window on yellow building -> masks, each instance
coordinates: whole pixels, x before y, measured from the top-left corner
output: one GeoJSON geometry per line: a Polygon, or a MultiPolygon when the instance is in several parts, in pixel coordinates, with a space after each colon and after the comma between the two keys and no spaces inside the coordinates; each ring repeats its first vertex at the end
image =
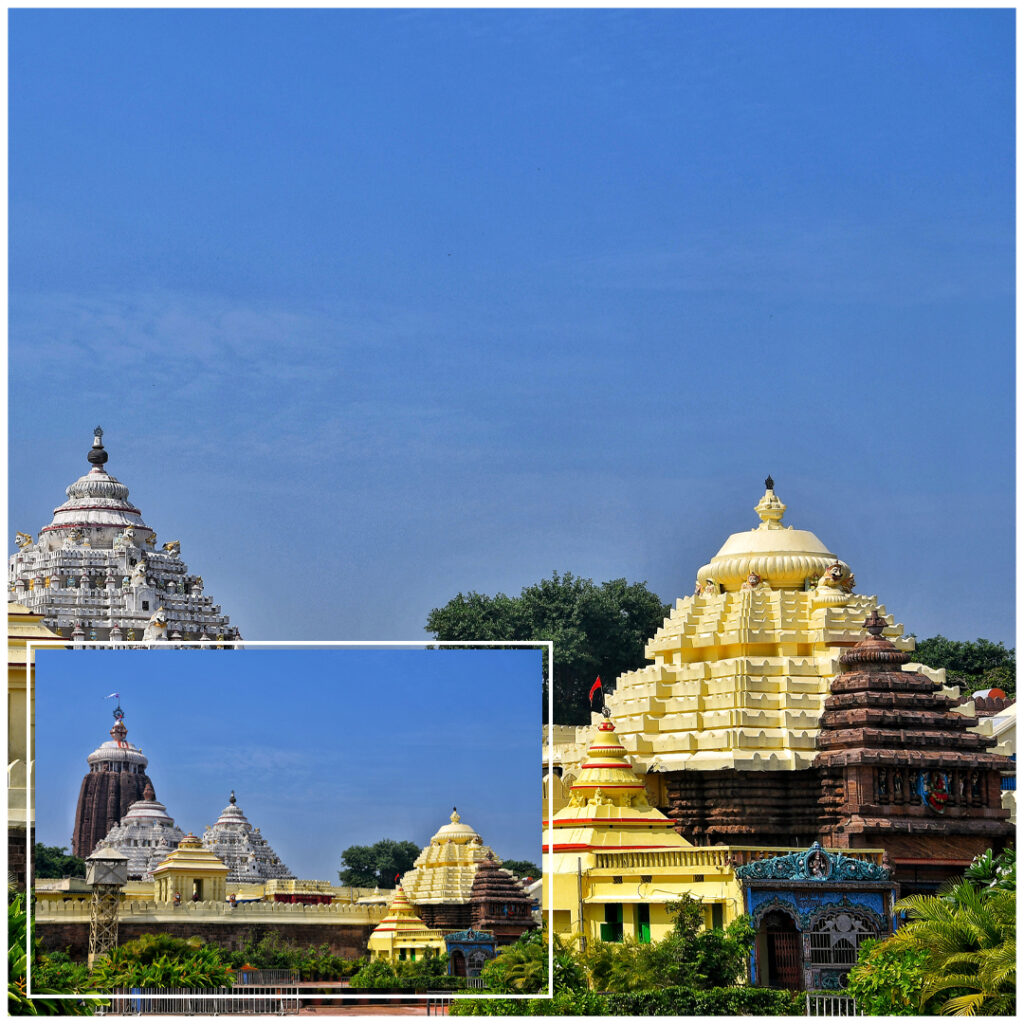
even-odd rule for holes
{"type": "Polygon", "coordinates": [[[640,943],[649,943],[651,940],[650,925],[650,908],[648,904],[637,904],[636,931],[636,937],[640,943]]]}
{"type": "Polygon", "coordinates": [[[724,916],[724,909],[722,903],[713,903],[711,906],[711,926],[714,930],[723,928],[724,916]]]}
{"type": "Polygon", "coordinates": [[[621,942],[623,938],[623,908],[621,903],[611,903],[605,905],[605,920],[600,927],[600,935],[601,941],[614,942],[621,942]]]}

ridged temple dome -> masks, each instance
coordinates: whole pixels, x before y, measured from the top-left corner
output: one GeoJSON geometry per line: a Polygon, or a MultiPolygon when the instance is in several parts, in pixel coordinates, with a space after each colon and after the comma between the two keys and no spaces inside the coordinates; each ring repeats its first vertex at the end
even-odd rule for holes
{"type": "Polygon", "coordinates": [[[155,792],[151,782],[147,781],[142,799],[132,803],[120,823],[111,829],[103,840],[104,844],[118,850],[128,858],[128,877],[134,879],[146,879],[151,877],[152,870],[176,849],[185,835],[168,814],[165,805],[156,800],[155,792]]]}
{"type": "Polygon", "coordinates": [[[761,522],[756,529],[731,535],[715,557],[699,570],[697,593],[680,598],[644,649],[649,665],[621,675],[606,700],[624,744],[636,764],[648,771],[790,770],[811,767],[820,719],[830,682],[840,671],[838,656],[861,638],[865,615],[878,606],[887,635],[904,651],[914,646],[874,597],[856,593],[852,572],[811,533],[782,526],[785,509],[771,479],[756,509],[761,522]]]}
{"type": "Polygon", "coordinates": [[[228,883],[251,882],[255,883],[269,879],[290,879],[295,877],[261,835],[259,828],[253,828],[242,810],[237,804],[235,793],[231,791],[229,802],[212,827],[207,828],[202,839],[203,846],[211,851],[230,868],[228,883]]]}
{"type": "Polygon", "coordinates": [[[450,903],[467,903],[477,867],[493,851],[483,843],[478,833],[471,827],[463,823],[457,811],[453,810],[449,824],[440,828],[415,860],[414,866],[402,879],[405,890],[415,905],[450,903]]]}
{"type": "Polygon", "coordinates": [[[415,909],[406,896],[402,886],[398,885],[388,905],[388,912],[374,930],[376,932],[392,932],[396,933],[421,931],[427,927],[417,914],[415,909]]]}
{"type": "Polygon", "coordinates": [[[761,521],[756,528],[731,535],[710,562],[698,570],[698,587],[712,580],[727,592],[739,590],[753,572],[775,589],[786,588],[804,589],[808,581],[816,581],[831,565],[838,564],[849,574],[849,567],[838,560],[812,532],[782,526],[782,520],[786,507],[774,492],[774,483],[769,476],[765,483],[770,485],[754,509],[761,521]]]}
{"type": "Polygon", "coordinates": [[[109,456],[102,444],[103,430],[97,426],[92,447],[87,455],[92,469],[65,489],[69,500],[55,509],[52,522],[40,531],[40,543],[56,548],[76,530],[83,533],[90,546],[98,548],[110,548],[115,537],[127,527],[136,529],[140,544],[148,533],[155,538],[155,534],[144,522],[140,511],[128,501],[129,488],[104,470],[109,456]]]}

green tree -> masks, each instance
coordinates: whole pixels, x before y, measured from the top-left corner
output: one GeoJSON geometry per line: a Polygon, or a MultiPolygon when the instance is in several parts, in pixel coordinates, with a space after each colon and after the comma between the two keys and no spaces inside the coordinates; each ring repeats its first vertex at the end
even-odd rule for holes
{"type": "Polygon", "coordinates": [[[497,956],[486,963],[482,971],[482,976],[488,989],[503,994],[527,994],[541,992],[548,987],[548,941],[545,933],[535,930],[523,934],[516,942],[500,950],[497,956]]]}
{"type": "Polygon", "coordinates": [[[418,845],[410,841],[397,841],[385,838],[369,846],[353,845],[342,851],[339,878],[343,884],[356,887],[369,887],[394,888],[396,875],[401,875],[411,869],[420,849],[418,845]]]}
{"type": "Polygon", "coordinates": [[[1015,650],[1006,648],[1001,642],[994,642],[980,638],[974,641],[955,641],[939,635],[934,637],[917,641],[914,660],[933,668],[945,668],[949,684],[959,686],[966,691],[989,688],[1001,688],[1011,697],[1015,695],[1015,650]]]}
{"type": "Polygon", "coordinates": [[[510,871],[520,878],[531,878],[535,880],[541,878],[541,869],[534,863],[524,860],[505,860],[501,862],[501,867],[510,871]]]}
{"type": "Polygon", "coordinates": [[[934,1015],[938,1013],[943,999],[936,997],[922,1004],[921,993],[925,985],[928,956],[926,951],[919,949],[896,949],[889,941],[865,940],[858,949],[858,961],[849,972],[846,992],[855,998],[859,1009],[869,1016],[912,1016],[922,1014],[934,1015]]]}
{"type": "Polygon", "coordinates": [[[703,929],[703,907],[699,900],[684,896],[666,906],[674,919],[673,932],[659,943],[640,943],[628,938],[625,942],[591,944],[585,958],[595,988],[606,991],[623,992],[647,991],[673,986],[708,988],[734,985],[743,972],[755,934],[746,917],[738,917],[724,929],[703,929]]]}
{"type": "Polygon", "coordinates": [[[80,858],[68,855],[66,847],[47,846],[37,842],[34,847],[34,873],[36,878],[46,878],[85,877],[85,862],[80,858]]]}
{"type": "Polygon", "coordinates": [[[1002,1015],[1015,1013],[1016,922],[1015,891],[994,887],[977,889],[970,882],[962,881],[945,893],[935,896],[912,895],[897,903],[895,909],[909,914],[908,922],[883,944],[896,951],[924,952],[924,982],[918,995],[918,1012],[940,993],[946,996],[940,1012],[959,1015],[1002,1015]]]}
{"type": "MultiPolygon", "coordinates": [[[[660,627],[670,608],[642,582],[630,584],[623,578],[599,584],[566,571],[523,589],[517,598],[500,593],[492,597],[473,592],[458,595],[442,607],[431,610],[425,629],[441,641],[472,640],[506,641],[519,640],[550,640],[554,642],[554,721],[566,724],[586,724],[589,720],[588,692],[598,674],[609,690],[618,676],[645,664],[644,646],[660,627]]],[[[547,722],[547,670],[545,665],[543,715],[547,722]]]]}

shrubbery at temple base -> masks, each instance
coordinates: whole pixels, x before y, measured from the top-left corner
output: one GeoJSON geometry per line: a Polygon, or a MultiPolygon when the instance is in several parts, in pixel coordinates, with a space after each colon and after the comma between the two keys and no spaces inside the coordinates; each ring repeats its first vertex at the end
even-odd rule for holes
{"type": "Polygon", "coordinates": [[[90,983],[97,991],[108,992],[124,988],[158,988],[218,989],[231,986],[233,975],[224,950],[212,945],[203,945],[200,938],[181,939],[162,933],[145,935],[118,946],[95,962],[90,973],[90,983]]]}
{"type": "Polygon", "coordinates": [[[328,944],[305,948],[293,946],[281,940],[277,933],[271,932],[254,941],[248,941],[241,951],[224,951],[224,957],[232,968],[237,970],[244,965],[259,970],[297,970],[302,981],[332,981],[351,976],[365,964],[365,959],[350,961],[331,953],[328,944]]]}
{"type": "Polygon", "coordinates": [[[365,964],[351,977],[349,989],[381,990],[415,992],[442,990],[448,991],[463,988],[465,984],[465,979],[452,977],[447,974],[447,958],[428,948],[420,959],[392,962],[385,960],[375,960],[365,964]]]}
{"type": "MultiPolygon", "coordinates": [[[[27,945],[27,916],[24,893],[8,889],[8,1014],[13,1015],[91,1015],[97,1003],[90,1000],[50,999],[34,997],[30,999],[27,995],[28,950],[27,945]]],[[[33,979],[32,988],[36,991],[40,990],[39,973],[48,958],[39,952],[40,944],[36,939],[32,967],[33,979]]],[[[60,987],[54,982],[47,988],[54,994],[69,994],[78,990],[74,987],[60,987]]]]}

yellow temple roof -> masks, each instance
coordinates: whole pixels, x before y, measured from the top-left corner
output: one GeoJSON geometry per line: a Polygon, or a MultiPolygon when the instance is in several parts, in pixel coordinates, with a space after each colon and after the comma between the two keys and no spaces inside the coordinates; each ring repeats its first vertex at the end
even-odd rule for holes
{"type": "Polygon", "coordinates": [[[34,643],[44,640],[60,640],[60,636],[44,625],[42,621],[43,616],[34,612],[19,602],[8,602],[7,609],[8,665],[24,665],[27,657],[26,640],[34,643]]]}
{"type": "Polygon", "coordinates": [[[439,951],[445,950],[443,934],[440,930],[431,929],[423,922],[406,896],[403,887],[399,885],[388,905],[388,913],[373,930],[367,942],[367,948],[372,953],[386,953],[394,949],[396,945],[419,947],[431,947],[439,951]]]}
{"type": "Polygon", "coordinates": [[[490,854],[497,864],[501,863],[475,830],[462,822],[457,810],[453,810],[449,824],[440,828],[416,859],[413,868],[402,878],[402,884],[411,901],[416,905],[442,903],[463,903],[468,901],[477,867],[490,854]]]}
{"type": "Polygon", "coordinates": [[[219,874],[227,875],[230,869],[215,854],[203,847],[199,838],[191,833],[182,838],[178,845],[152,872],[154,878],[168,872],[183,872],[196,875],[215,876],[219,874]]]}
{"type": "Polygon", "coordinates": [[[782,526],[785,509],[769,477],[765,494],[754,508],[761,522],[752,530],[732,534],[712,560],[698,571],[697,593],[680,599],[645,649],[651,664],[621,676],[607,700],[623,742],[636,763],[647,770],[786,769],[809,767],[814,758],[818,724],[831,679],[839,673],[838,655],[861,638],[865,618],[876,606],[888,623],[884,634],[902,650],[913,650],[913,643],[874,596],[855,594],[853,573],[811,532],[782,526]]]}
{"type": "Polygon", "coordinates": [[[634,770],[610,720],[605,720],[597,728],[578,776],[571,786],[568,804],[556,812],[550,823],[555,831],[552,853],[599,850],[625,850],[690,848],[691,844],[676,833],[671,820],[648,802],[642,777],[634,770]]]}

